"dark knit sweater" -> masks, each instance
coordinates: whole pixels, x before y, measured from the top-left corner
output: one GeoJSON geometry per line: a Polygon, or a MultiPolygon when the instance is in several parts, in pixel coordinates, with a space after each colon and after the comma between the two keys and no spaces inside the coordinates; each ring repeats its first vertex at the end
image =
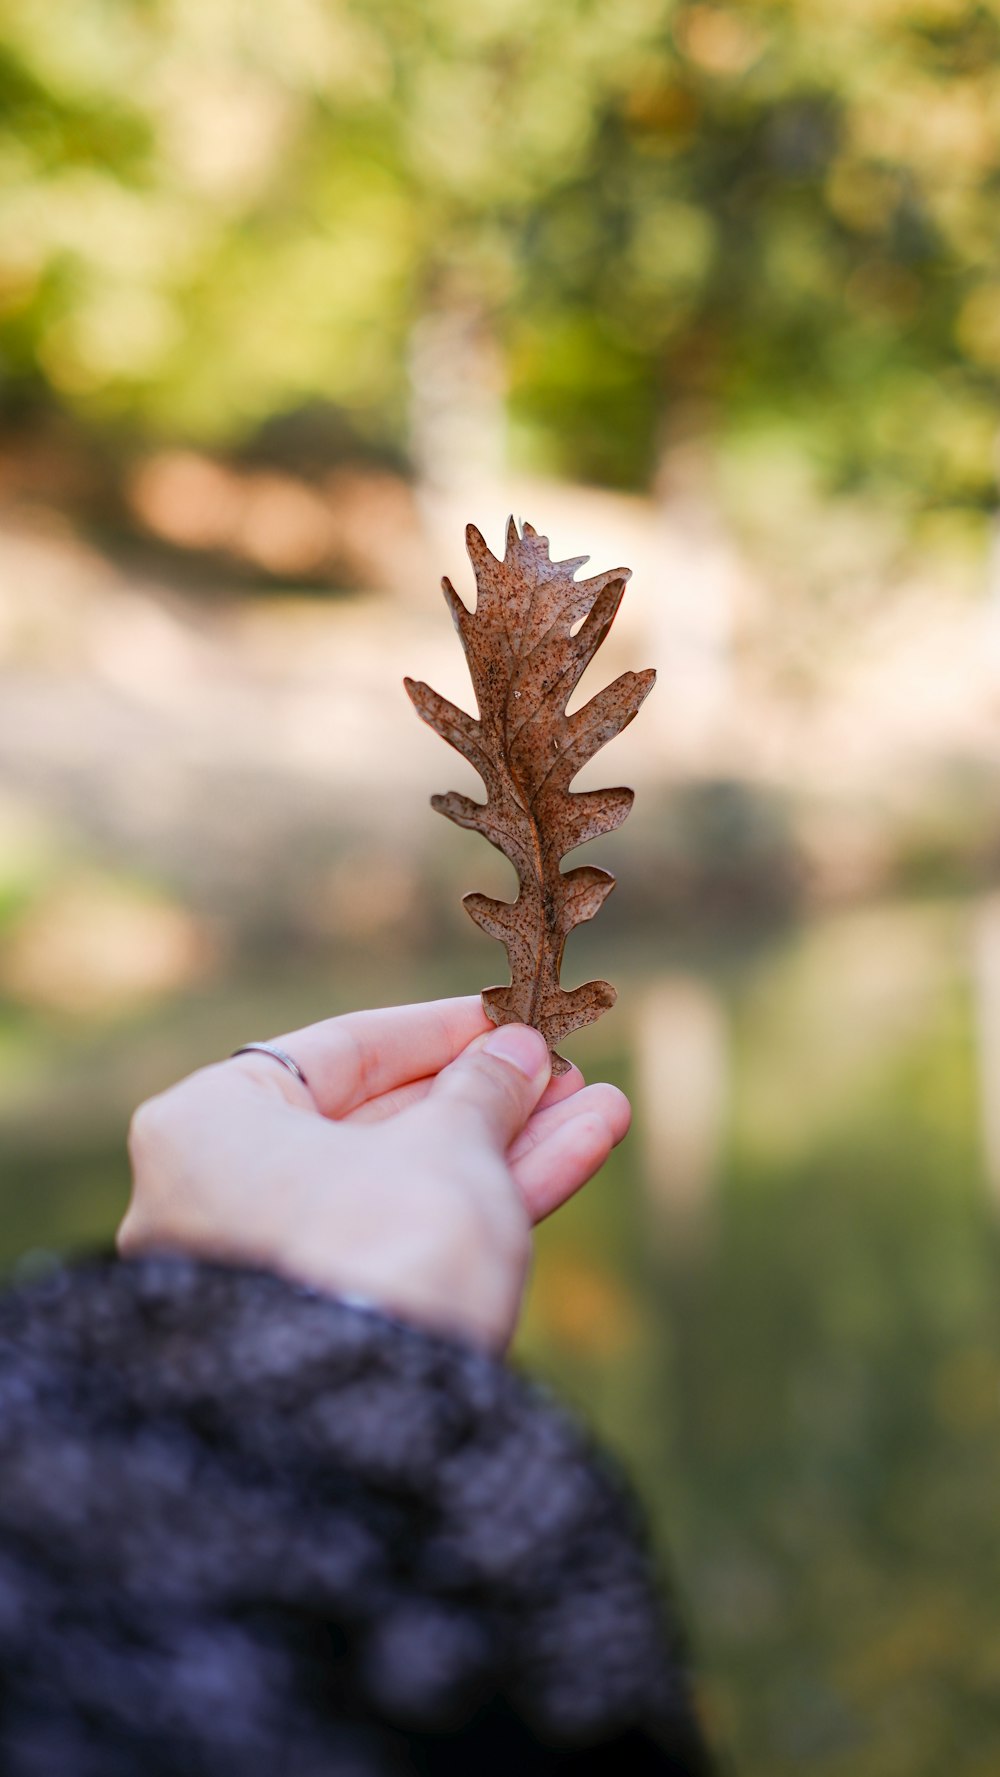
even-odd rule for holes
{"type": "Polygon", "coordinates": [[[474,1350],[257,1272],[164,1259],[65,1268],[0,1298],[0,1770],[4,1777],[394,1777],[407,1773],[554,1772],[693,1773],[705,1770],[674,1636],[666,1623],[628,1494],[563,1413],[502,1364],[474,1350]]]}

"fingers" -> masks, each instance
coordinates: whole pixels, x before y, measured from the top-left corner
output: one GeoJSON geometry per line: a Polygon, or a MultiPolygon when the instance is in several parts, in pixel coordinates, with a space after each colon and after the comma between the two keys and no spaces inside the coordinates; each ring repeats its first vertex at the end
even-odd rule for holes
{"type": "Polygon", "coordinates": [[[509,1149],[508,1162],[533,1222],[538,1222],[565,1202],[600,1169],[613,1147],[625,1137],[631,1120],[631,1108],[625,1094],[610,1084],[596,1084],[535,1115],[509,1149]]]}
{"type": "Polygon", "coordinates": [[[533,1116],[511,1145],[507,1158],[514,1164],[524,1158],[549,1138],[554,1131],[582,1111],[600,1111],[608,1118],[616,1144],[630,1128],[631,1107],[625,1094],[618,1088],[608,1083],[597,1083],[581,1090],[568,1101],[561,1098],[553,1103],[546,1092],[533,1116]]]}
{"type": "Polygon", "coordinates": [[[366,1010],[323,1021],[275,1039],[300,1065],[319,1109],[326,1117],[341,1117],[366,1101],[428,1076],[433,1076],[459,1056],[474,1039],[493,1028],[477,995],[418,1004],[366,1010]]]}
{"type": "Polygon", "coordinates": [[[541,1112],[579,1092],[585,1085],[584,1075],[575,1064],[571,1064],[564,1074],[555,1076],[550,1079],[537,1108],[541,1112]]]}
{"type": "MultiPolygon", "coordinates": [[[[343,1120],[348,1122],[377,1123],[399,1114],[424,1100],[433,1088],[435,1077],[429,1076],[395,1088],[355,1106],[343,1120]]],[[[585,1083],[583,1075],[575,1065],[571,1065],[565,1074],[551,1078],[530,1121],[550,1105],[560,1102],[582,1089],[585,1083]]]]}
{"type": "Polygon", "coordinates": [[[439,1075],[420,1110],[425,1123],[446,1148],[459,1141],[480,1140],[501,1156],[524,1126],[541,1097],[550,1078],[550,1057],[544,1040],[537,1031],[521,1024],[492,1028],[484,1038],[468,1047],[462,1055],[439,1075]]]}

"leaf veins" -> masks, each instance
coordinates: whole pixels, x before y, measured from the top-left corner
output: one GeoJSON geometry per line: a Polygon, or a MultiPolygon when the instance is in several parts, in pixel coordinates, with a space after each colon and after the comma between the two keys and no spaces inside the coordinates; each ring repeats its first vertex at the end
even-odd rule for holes
{"type": "Polygon", "coordinates": [[[463,897],[472,920],[507,947],[511,984],[483,990],[483,1004],[493,1023],[524,1022],[540,1030],[553,1053],[553,1072],[563,1073],[569,1065],[554,1049],[567,1034],[599,1017],[617,998],[613,986],[593,980],[567,992],[558,983],[566,937],[578,925],[594,917],[615,884],[610,872],[586,865],[564,872],[560,867],[565,854],[624,823],[633,803],[633,790],[621,788],[573,793],[569,785],[586,762],[633,719],[655,680],[654,670],[624,673],[570,717],[565,708],[582,674],[607,635],[631,572],[621,567],[579,582],[573,577],[588,557],[552,563],[547,539],[525,522],[522,535],[509,519],[503,560],[493,556],[476,526],[467,526],[466,539],[477,582],[476,610],[469,612],[446,577],[442,586],[467,659],[479,713],[476,720],[422,682],[404,681],[419,716],[473,765],[487,790],[484,805],[454,791],[432,797],[432,806],[460,826],[479,831],[511,861],[520,890],[513,904],[475,893],[463,897]]]}

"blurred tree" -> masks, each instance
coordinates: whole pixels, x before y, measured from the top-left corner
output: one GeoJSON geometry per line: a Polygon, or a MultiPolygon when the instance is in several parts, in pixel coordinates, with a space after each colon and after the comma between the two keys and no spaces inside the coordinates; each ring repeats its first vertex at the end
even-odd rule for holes
{"type": "Polygon", "coordinates": [[[721,437],[779,433],[807,452],[834,486],[873,480],[918,503],[991,504],[1000,366],[1000,1],[918,0],[537,0],[289,0],[278,10],[238,0],[0,0],[0,369],[7,406],[50,392],[93,422],[221,443],[239,440],[271,415],[321,395],[380,442],[406,438],[408,349],[416,322],[435,310],[470,316],[494,339],[506,370],[515,450],[522,459],[619,485],[642,486],[652,474],[672,410],[694,411],[721,437]]]}

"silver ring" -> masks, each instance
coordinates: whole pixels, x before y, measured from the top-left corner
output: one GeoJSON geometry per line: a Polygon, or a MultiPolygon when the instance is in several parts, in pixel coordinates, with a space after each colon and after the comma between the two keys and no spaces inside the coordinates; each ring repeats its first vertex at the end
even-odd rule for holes
{"type": "Polygon", "coordinates": [[[231,1059],[246,1053],[258,1052],[266,1054],[274,1058],[287,1069],[308,1089],[308,1082],[304,1073],[296,1061],[285,1051],[275,1044],[266,1042],[249,1042],[232,1052],[231,1059]]]}

